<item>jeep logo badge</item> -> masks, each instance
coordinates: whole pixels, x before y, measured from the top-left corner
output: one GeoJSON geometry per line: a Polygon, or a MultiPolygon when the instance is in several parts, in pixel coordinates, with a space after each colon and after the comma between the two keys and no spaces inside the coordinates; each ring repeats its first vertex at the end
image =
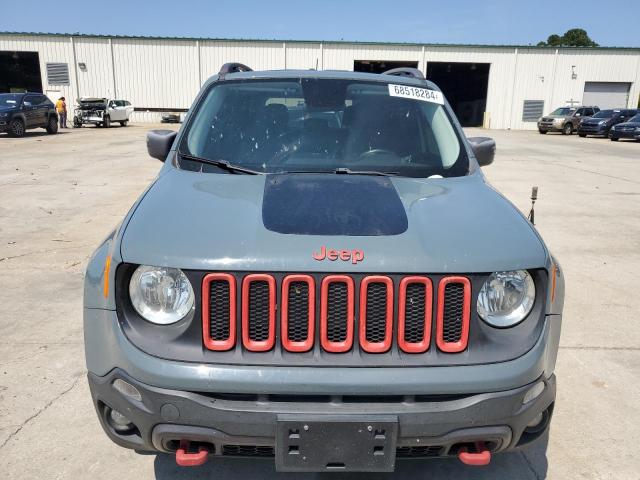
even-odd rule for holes
{"type": "Polygon", "coordinates": [[[356,264],[364,259],[364,251],[359,249],[345,250],[327,249],[326,246],[322,246],[319,252],[314,252],[312,255],[315,260],[320,261],[327,259],[331,261],[341,260],[346,262],[350,260],[352,264],[356,264]]]}

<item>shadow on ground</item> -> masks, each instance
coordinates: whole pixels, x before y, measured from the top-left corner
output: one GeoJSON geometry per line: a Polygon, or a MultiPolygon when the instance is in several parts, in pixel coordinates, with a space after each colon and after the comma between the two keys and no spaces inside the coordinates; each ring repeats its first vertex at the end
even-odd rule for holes
{"type": "Polygon", "coordinates": [[[173,455],[157,455],[154,465],[156,480],[178,479],[187,479],[191,480],[208,479],[224,480],[229,479],[276,479],[287,480],[298,479],[309,480],[316,479],[339,480],[350,479],[363,480],[418,479],[430,478],[429,480],[451,479],[462,480],[489,480],[538,480],[545,479],[547,475],[547,464],[546,451],[548,440],[548,434],[525,450],[496,455],[488,467],[470,467],[462,464],[456,459],[412,460],[398,461],[394,474],[378,474],[362,473],[356,474],[324,473],[294,474],[276,473],[272,459],[259,459],[251,460],[220,458],[214,458],[201,467],[182,468],[176,465],[173,455]]]}

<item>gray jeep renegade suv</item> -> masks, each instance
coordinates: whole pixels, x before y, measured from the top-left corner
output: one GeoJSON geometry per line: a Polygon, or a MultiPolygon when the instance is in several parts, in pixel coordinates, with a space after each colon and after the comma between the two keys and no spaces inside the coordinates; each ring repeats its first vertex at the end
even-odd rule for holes
{"type": "Polygon", "coordinates": [[[548,430],[556,396],[554,371],[561,326],[564,286],[561,270],[531,223],[486,181],[479,167],[492,162],[495,145],[490,139],[467,139],[441,91],[417,70],[403,69],[377,74],[329,71],[253,71],[241,64],[228,64],[203,87],[179,132],[153,130],[147,137],[149,153],[165,163],[158,176],[90,259],[85,279],[84,324],[88,379],[97,414],[107,435],[121,447],[173,455],[180,466],[198,465],[221,456],[271,457],[280,471],[392,471],[397,459],[454,456],[469,465],[487,465],[493,454],[527,446],[548,430]]]}

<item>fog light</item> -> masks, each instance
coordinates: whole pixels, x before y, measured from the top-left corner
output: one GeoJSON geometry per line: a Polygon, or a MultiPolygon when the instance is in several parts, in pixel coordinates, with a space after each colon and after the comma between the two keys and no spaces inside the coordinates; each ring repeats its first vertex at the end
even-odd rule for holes
{"type": "Polygon", "coordinates": [[[141,394],[137,388],[125,381],[121,379],[115,379],[112,385],[115,389],[124,395],[138,401],[142,400],[141,394]]]}
{"type": "Polygon", "coordinates": [[[523,398],[522,403],[526,404],[532,401],[538,397],[543,393],[545,386],[544,382],[539,382],[536,384],[527,391],[523,398]]]}
{"type": "Polygon", "coordinates": [[[541,412],[535,417],[527,424],[527,428],[532,428],[537,426],[542,422],[543,418],[543,413],[541,412]]]}
{"type": "Polygon", "coordinates": [[[109,418],[111,426],[117,431],[121,432],[126,431],[132,428],[132,422],[124,415],[115,409],[111,409],[109,413],[109,418]]]}

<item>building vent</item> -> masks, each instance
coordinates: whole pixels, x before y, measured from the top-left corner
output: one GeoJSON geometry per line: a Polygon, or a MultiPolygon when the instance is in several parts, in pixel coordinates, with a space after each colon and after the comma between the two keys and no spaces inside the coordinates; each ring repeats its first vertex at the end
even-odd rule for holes
{"type": "Polygon", "coordinates": [[[70,85],[68,63],[47,63],[46,66],[47,76],[47,80],[49,85],[70,85]]]}
{"type": "Polygon", "coordinates": [[[535,122],[543,115],[544,109],[544,100],[524,100],[522,120],[524,122],[535,122]]]}

